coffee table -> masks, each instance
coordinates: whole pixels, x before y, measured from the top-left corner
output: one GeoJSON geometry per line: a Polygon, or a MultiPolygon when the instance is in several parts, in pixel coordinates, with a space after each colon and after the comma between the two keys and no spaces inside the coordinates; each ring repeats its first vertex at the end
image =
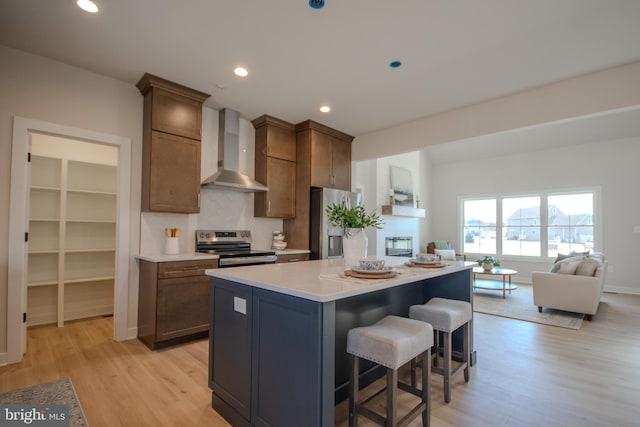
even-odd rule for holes
{"type": "Polygon", "coordinates": [[[492,290],[502,290],[503,295],[502,296],[503,300],[506,296],[506,291],[512,292],[510,291],[517,289],[517,285],[512,285],[511,280],[511,276],[517,274],[517,270],[502,268],[494,268],[490,270],[486,270],[482,267],[474,267],[473,269],[474,283],[473,288],[492,290]],[[476,275],[483,275],[502,276],[502,288],[499,283],[492,282],[478,286],[476,284],[476,275]],[[508,277],[508,283],[505,281],[508,277]]]}

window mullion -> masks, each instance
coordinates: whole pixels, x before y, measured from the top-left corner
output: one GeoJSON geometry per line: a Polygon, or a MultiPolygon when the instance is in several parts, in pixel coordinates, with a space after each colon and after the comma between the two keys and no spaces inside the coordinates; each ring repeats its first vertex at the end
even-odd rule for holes
{"type": "Polygon", "coordinates": [[[502,256],[502,251],[503,243],[502,245],[503,233],[502,206],[502,196],[498,196],[500,197],[496,197],[496,256],[502,256]]]}
{"type": "Polygon", "coordinates": [[[549,214],[548,209],[548,194],[544,193],[546,194],[541,194],[540,207],[540,225],[541,255],[543,257],[548,257],[548,236],[548,218],[549,214]]]}

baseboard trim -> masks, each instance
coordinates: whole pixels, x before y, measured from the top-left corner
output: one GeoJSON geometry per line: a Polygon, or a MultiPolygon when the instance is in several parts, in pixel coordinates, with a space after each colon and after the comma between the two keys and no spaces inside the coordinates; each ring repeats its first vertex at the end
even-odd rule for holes
{"type": "Polygon", "coordinates": [[[605,285],[604,293],[609,293],[627,294],[634,295],[640,295],[640,289],[636,288],[624,287],[612,286],[614,287],[608,287],[605,285]]]}

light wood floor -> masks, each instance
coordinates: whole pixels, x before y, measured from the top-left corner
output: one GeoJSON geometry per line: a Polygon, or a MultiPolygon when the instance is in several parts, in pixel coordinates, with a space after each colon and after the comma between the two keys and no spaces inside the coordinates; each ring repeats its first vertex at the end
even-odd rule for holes
{"type": "MultiPolygon", "coordinates": [[[[454,381],[451,404],[443,403],[442,378],[434,374],[432,384],[432,426],[546,426],[637,426],[640,418],[640,296],[605,294],[597,315],[577,331],[475,313],[475,346],[479,360],[471,372],[471,381],[465,384],[461,376],[454,381]]],[[[118,343],[111,340],[112,319],[106,318],[70,323],[60,330],[54,326],[30,328],[27,354],[21,363],[0,368],[0,392],[70,376],[91,426],[228,426],[210,407],[210,391],[207,385],[208,344],[206,340],[153,352],[136,340],[118,343]]],[[[344,402],[336,408],[337,425],[346,426],[346,406],[344,402]]],[[[361,426],[372,425],[363,420],[361,426]]],[[[412,426],[421,424],[417,419],[412,426]]]]}

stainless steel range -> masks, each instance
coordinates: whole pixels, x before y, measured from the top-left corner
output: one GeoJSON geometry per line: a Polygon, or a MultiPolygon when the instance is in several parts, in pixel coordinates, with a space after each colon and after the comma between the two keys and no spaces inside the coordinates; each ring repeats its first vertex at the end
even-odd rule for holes
{"type": "Polygon", "coordinates": [[[276,262],[277,257],[274,251],[255,250],[251,249],[251,232],[248,230],[196,230],[196,252],[219,255],[219,268],[233,267],[260,264],[271,264],[276,262]]]}

